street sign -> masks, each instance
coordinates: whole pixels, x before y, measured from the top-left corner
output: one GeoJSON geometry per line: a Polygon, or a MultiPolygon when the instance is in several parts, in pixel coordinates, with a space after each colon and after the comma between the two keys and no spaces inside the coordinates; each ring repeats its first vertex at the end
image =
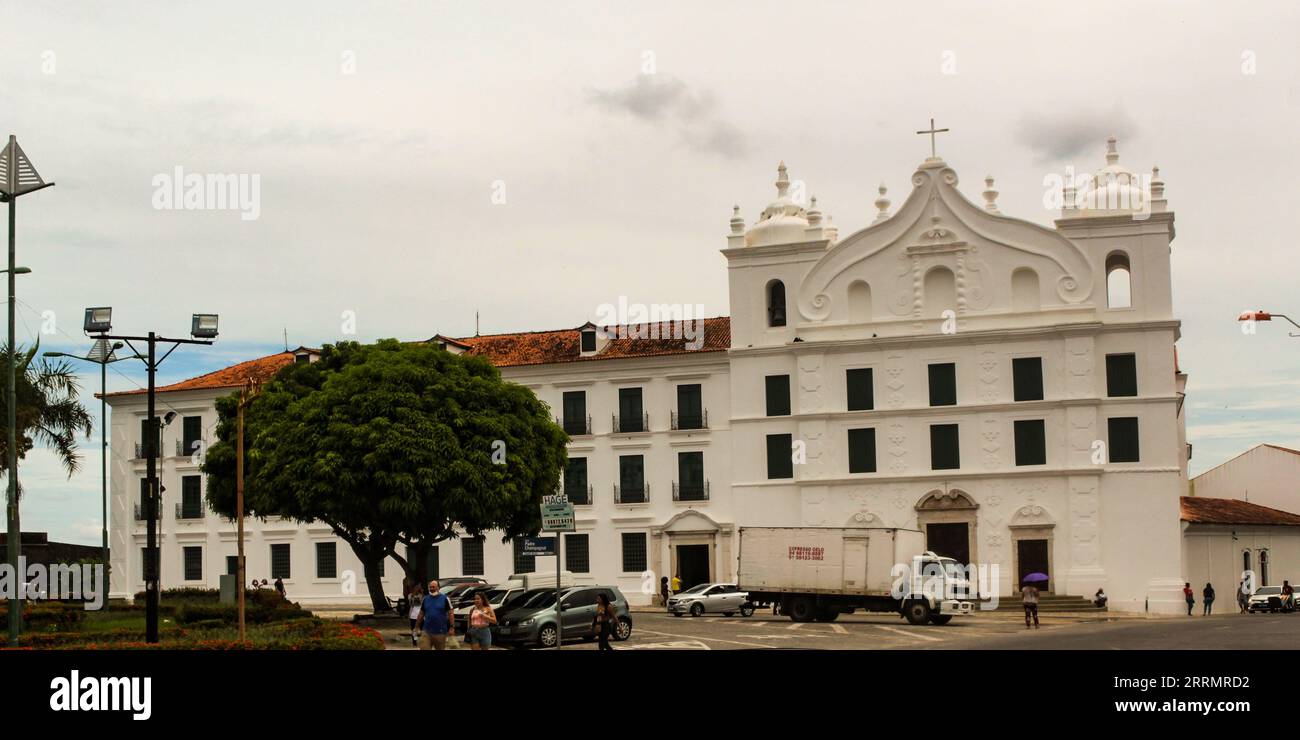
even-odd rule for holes
{"type": "Polygon", "coordinates": [[[548,557],[557,555],[557,537],[524,537],[522,543],[522,548],[521,555],[527,557],[548,557]]]}
{"type": "Polygon", "coordinates": [[[570,532],[575,531],[575,526],[573,505],[562,495],[544,497],[541,505],[542,531],[549,532],[570,532]]]}

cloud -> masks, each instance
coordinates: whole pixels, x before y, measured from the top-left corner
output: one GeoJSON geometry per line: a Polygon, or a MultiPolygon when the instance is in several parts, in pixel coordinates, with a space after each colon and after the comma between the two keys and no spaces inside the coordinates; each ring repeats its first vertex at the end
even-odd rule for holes
{"type": "Polygon", "coordinates": [[[732,158],[742,155],[748,148],[742,130],[719,115],[716,99],[712,92],[694,90],[681,80],[668,76],[640,74],[629,84],[613,89],[592,89],[588,101],[595,106],[606,111],[628,115],[646,122],[669,122],[674,124],[681,139],[691,149],[732,158]]]}
{"type": "Polygon", "coordinates": [[[1097,159],[1101,158],[1107,138],[1113,135],[1121,139],[1135,135],[1138,127],[1132,118],[1118,108],[1108,113],[1085,109],[1070,111],[1061,110],[1043,114],[1030,114],[1022,117],[1019,124],[1017,134],[1030,148],[1040,161],[1057,161],[1070,159],[1078,156],[1095,154],[1097,159]]]}

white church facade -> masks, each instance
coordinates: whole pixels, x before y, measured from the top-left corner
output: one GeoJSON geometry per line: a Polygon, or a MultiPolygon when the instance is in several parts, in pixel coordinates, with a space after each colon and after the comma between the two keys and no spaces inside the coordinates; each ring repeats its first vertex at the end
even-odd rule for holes
{"type": "MultiPolygon", "coordinates": [[[[1094,188],[1064,191],[1064,207],[1052,228],[999,213],[990,179],[978,206],[960,193],[956,171],[933,155],[918,167],[896,212],[882,190],[874,223],[842,238],[815,206],[793,200],[784,164],[778,171],[777,197],[751,225],[735,214],[725,249],[732,317],[706,320],[702,346],[672,339],[611,338],[591,325],[565,331],[432,339],[451,351],[486,355],[510,379],[534,390],[571,434],[564,488],[578,503],[578,532],[566,536],[566,566],[580,582],[617,584],[634,603],[649,603],[659,577],[679,573],[687,582],[734,579],[736,531],[743,526],[914,527],[925,531],[930,548],[969,563],[999,565],[1001,595],[1013,594],[1022,575],[1041,570],[1055,593],[1089,596],[1104,587],[1113,609],[1177,612],[1183,581],[1179,502],[1188,485],[1182,396],[1186,381],[1174,349],[1180,326],[1172,311],[1169,251],[1175,228],[1157,172],[1148,186],[1121,165],[1112,139],[1094,188]]],[[[215,586],[234,553],[234,525],[195,506],[203,484],[194,462],[179,454],[216,427],[214,400],[241,385],[245,376],[268,377],[287,362],[312,360],[312,350],[268,356],[160,390],[160,407],[199,419],[182,423],[176,456],[163,460],[162,586],[215,586]]],[[[325,527],[254,521],[248,538],[249,574],[261,578],[285,573],[290,596],[305,603],[365,600],[342,591],[343,572],[360,566],[325,527]]],[[[114,455],[112,486],[112,596],[128,596],[142,588],[144,523],[133,516],[145,462],[114,455]]],[[[431,569],[442,576],[480,574],[493,581],[533,565],[516,557],[511,544],[490,538],[444,542],[431,569]]],[[[111,394],[113,447],[121,451],[140,441],[143,394],[111,394]]],[[[392,596],[400,591],[401,569],[389,562],[384,579],[392,596]]]]}

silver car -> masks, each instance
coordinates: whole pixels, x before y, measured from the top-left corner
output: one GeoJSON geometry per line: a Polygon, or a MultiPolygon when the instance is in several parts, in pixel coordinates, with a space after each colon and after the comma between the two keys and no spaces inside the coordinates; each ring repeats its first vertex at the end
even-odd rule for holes
{"type": "Polygon", "coordinates": [[[755,610],[749,601],[747,593],[739,590],[735,584],[723,583],[708,583],[698,585],[670,597],[667,604],[667,611],[678,618],[688,613],[695,618],[709,612],[726,616],[731,616],[736,613],[749,618],[755,610]]]}

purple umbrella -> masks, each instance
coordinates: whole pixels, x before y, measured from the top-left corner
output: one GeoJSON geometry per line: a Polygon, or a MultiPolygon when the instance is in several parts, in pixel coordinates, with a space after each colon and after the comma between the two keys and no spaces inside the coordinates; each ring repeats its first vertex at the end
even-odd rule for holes
{"type": "Polygon", "coordinates": [[[1035,572],[1027,575],[1021,580],[1026,583],[1035,582],[1046,582],[1050,579],[1046,574],[1039,572],[1035,572]]]}

